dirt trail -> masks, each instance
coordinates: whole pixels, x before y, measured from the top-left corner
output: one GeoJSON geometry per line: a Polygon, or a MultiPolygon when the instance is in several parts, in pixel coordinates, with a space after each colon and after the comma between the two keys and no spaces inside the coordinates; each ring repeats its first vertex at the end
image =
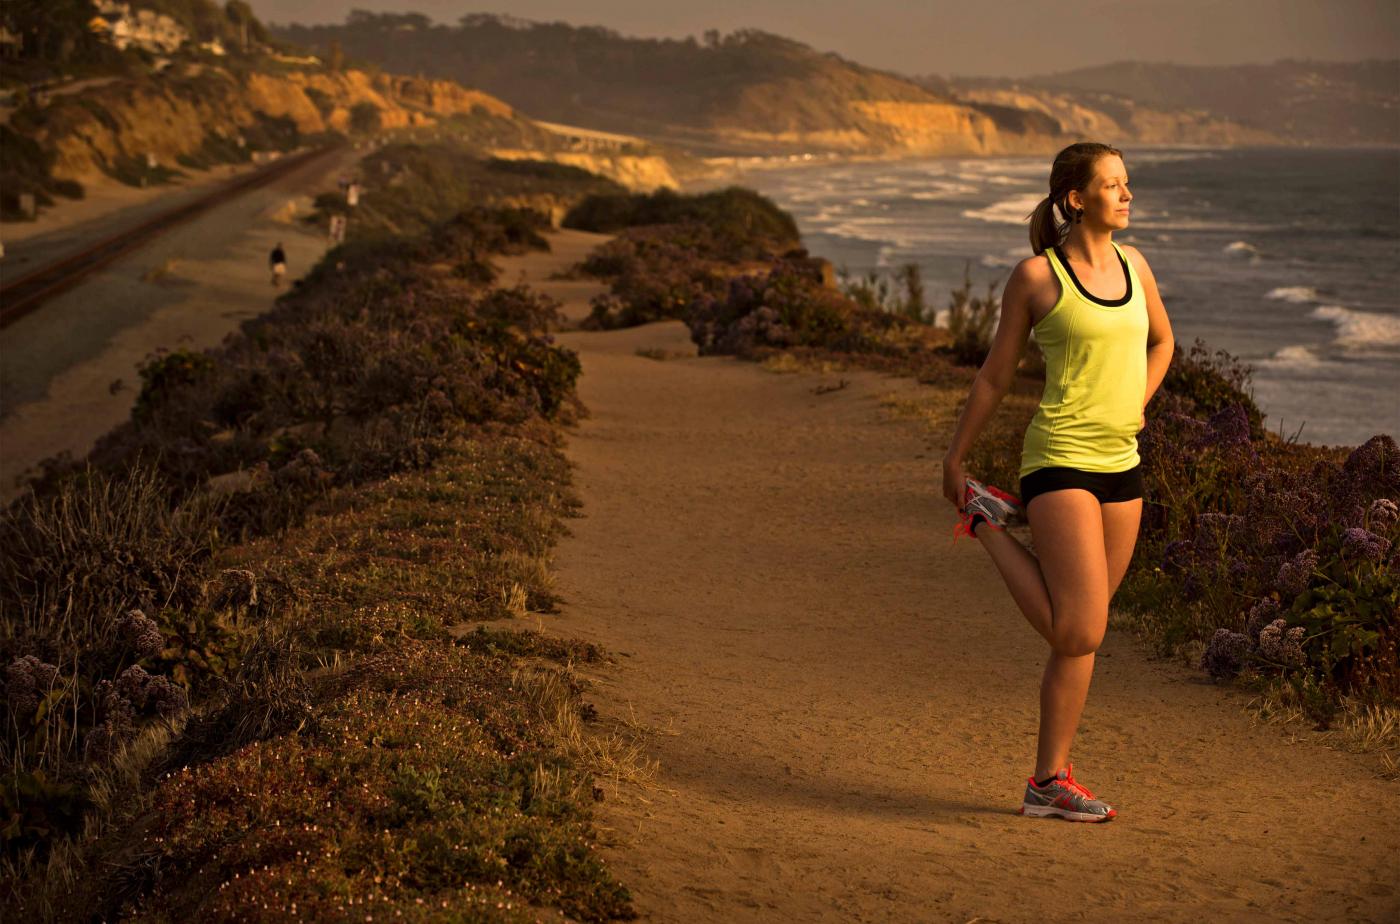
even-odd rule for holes
{"type": "MultiPolygon", "coordinates": [[[[593,413],[568,438],[584,513],[557,551],[555,566],[565,605],[549,630],[586,638],[626,655],[592,698],[603,715],[628,715],[663,731],[651,742],[663,791],[624,789],[599,807],[618,843],[606,853],[646,919],[661,921],[1395,920],[1400,911],[1400,786],[1377,779],[1357,757],[1287,740],[1273,727],[1251,727],[1238,693],[1217,689],[1176,663],[1148,660],[1121,631],[1106,638],[1073,754],[1078,777],[1119,809],[1119,819],[1099,826],[1023,817],[1015,812],[1034,761],[1038,688],[1046,647],[1015,607],[990,560],[974,541],[950,545],[955,515],[937,491],[939,447],[912,421],[894,419],[878,405],[882,394],[917,392],[914,382],[868,373],[840,373],[850,386],[818,395],[837,375],[779,374],[730,358],[649,359],[636,349],[690,350],[684,326],[666,322],[629,330],[559,335],[582,358],[581,396],[593,413]]],[[[599,238],[570,232],[555,239],[556,254],[508,260],[507,274],[541,280],[599,238]]],[[[569,314],[586,315],[586,284],[540,283],[569,301],[569,314]]]]}

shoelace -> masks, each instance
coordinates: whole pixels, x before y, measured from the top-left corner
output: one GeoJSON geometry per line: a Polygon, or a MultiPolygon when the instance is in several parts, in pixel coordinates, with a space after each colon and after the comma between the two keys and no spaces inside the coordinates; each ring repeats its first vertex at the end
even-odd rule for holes
{"type": "Polygon", "coordinates": [[[1062,783],[1073,790],[1078,792],[1086,798],[1090,800],[1096,800],[1094,794],[1067,773],[1067,777],[1062,783]]]}

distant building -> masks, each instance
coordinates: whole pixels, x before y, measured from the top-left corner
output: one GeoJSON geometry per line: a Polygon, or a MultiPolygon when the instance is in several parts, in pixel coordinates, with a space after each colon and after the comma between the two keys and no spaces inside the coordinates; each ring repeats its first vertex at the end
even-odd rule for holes
{"type": "Polygon", "coordinates": [[[120,50],[135,47],[154,53],[168,53],[176,51],[190,39],[188,32],[172,17],[146,9],[132,10],[129,4],[115,0],[92,0],[97,13],[88,25],[92,30],[105,38],[120,50]]]}
{"type": "Polygon", "coordinates": [[[0,23],[0,58],[15,59],[20,57],[23,45],[21,36],[11,31],[0,23]]]}

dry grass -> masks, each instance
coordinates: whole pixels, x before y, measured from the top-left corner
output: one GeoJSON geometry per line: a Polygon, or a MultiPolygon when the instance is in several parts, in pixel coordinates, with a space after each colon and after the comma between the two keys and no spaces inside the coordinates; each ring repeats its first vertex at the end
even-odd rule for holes
{"type": "Polygon", "coordinates": [[[1326,730],[1319,730],[1314,719],[1310,717],[1292,688],[1286,684],[1276,683],[1249,700],[1248,705],[1257,723],[1274,726],[1286,733],[1291,741],[1305,741],[1326,747],[1373,758],[1376,775],[1390,781],[1400,781],[1400,707],[1393,704],[1365,703],[1353,697],[1343,697],[1326,730]]]}
{"type": "Polygon", "coordinates": [[[578,691],[588,684],[577,676],[573,663],[569,662],[559,668],[529,665],[516,668],[511,684],[524,691],[539,716],[551,729],[551,735],[569,755],[596,777],[610,781],[615,788],[627,784],[653,789],[660,763],[647,757],[645,741],[650,732],[632,717],[622,721],[600,722],[601,728],[590,729],[579,706],[578,691]]]}

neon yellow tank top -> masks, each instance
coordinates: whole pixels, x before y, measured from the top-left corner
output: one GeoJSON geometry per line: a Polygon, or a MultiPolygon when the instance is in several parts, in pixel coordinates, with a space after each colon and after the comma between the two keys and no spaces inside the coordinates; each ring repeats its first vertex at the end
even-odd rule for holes
{"type": "Polygon", "coordinates": [[[1061,294],[1051,311],[1032,328],[1046,361],[1046,381],[1040,405],[1024,436],[1020,477],[1044,467],[1061,466],[1096,472],[1125,472],[1139,463],[1137,436],[1146,390],[1146,351],[1148,324],[1145,294],[1131,262],[1117,243],[1113,243],[1127,279],[1127,290],[1120,300],[1102,300],[1088,293],[1079,282],[1058,246],[1044,251],[1060,284],[1061,294]]]}

